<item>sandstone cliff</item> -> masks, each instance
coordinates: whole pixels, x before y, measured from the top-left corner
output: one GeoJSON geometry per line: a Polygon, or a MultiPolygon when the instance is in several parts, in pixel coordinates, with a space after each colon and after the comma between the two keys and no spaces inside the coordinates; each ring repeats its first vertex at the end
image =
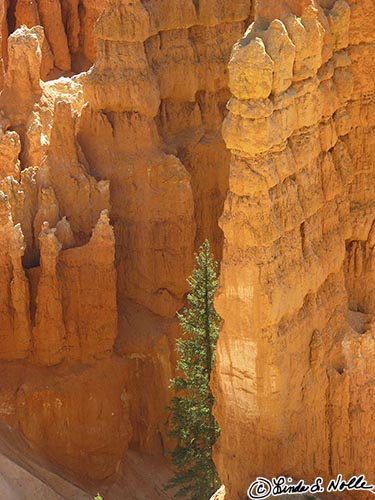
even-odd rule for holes
{"type": "Polygon", "coordinates": [[[168,388],[174,365],[174,341],[179,332],[174,312],[183,306],[195,248],[208,236],[223,270],[216,306],[223,319],[213,385],[216,398],[215,413],[223,432],[214,455],[229,500],[241,498],[253,477],[286,474],[307,479],[365,472],[372,479],[375,451],[372,432],[374,328],[373,248],[375,244],[373,178],[374,67],[373,1],[369,0],[283,0],[277,2],[240,0],[108,0],[106,4],[96,0],[7,0],[0,3],[2,58],[0,62],[0,267],[0,420],[19,430],[36,451],[81,478],[104,479],[120,469],[120,461],[138,478],[135,449],[161,458],[170,444],[166,436],[168,388]]]}
{"type": "Polygon", "coordinates": [[[1,322],[0,359],[5,382],[0,392],[0,420],[18,428],[34,448],[79,477],[104,478],[115,472],[128,447],[162,456],[169,445],[166,435],[167,415],[165,408],[170,400],[169,381],[174,371],[174,340],[179,333],[175,312],[182,307],[187,289],[186,280],[193,266],[193,251],[207,235],[213,243],[216,255],[221,257],[223,236],[218,224],[228,186],[229,155],[220,133],[229,94],[227,64],[233,44],[243,34],[250,11],[249,2],[195,2],[187,0],[172,9],[170,2],[110,0],[99,18],[91,38],[90,32],[102,2],[17,1],[2,4],[3,61],[4,75],[0,97],[1,206],[2,230],[0,306],[1,322]],[[74,75],[95,60],[95,64],[86,72],[74,75]]]}
{"type": "Polygon", "coordinates": [[[1,420],[19,428],[34,447],[78,474],[101,478],[112,474],[123,455],[131,436],[130,416],[123,398],[126,393],[126,364],[111,355],[118,327],[116,290],[115,239],[108,213],[111,206],[108,180],[96,180],[89,172],[89,167],[76,138],[77,115],[83,104],[81,79],[66,79],[45,83],[40,78],[42,63],[43,28],[22,26],[9,37],[7,68],[3,90],[0,97],[2,111],[1,128],[3,154],[3,177],[0,181],[1,196],[2,266],[0,309],[1,313],[0,357],[2,361],[1,420]]]}
{"type": "Polygon", "coordinates": [[[282,474],[310,480],[320,475],[327,478],[364,472],[371,481],[374,477],[374,449],[372,424],[374,357],[372,258],[374,209],[372,148],[374,99],[373,62],[374,36],[370,20],[374,14],[373,2],[362,1],[295,1],[272,3],[260,0],[256,4],[255,19],[233,50],[229,64],[231,96],[222,134],[231,153],[228,195],[220,222],[225,238],[220,289],[216,306],[224,321],[218,345],[218,354],[213,385],[217,402],[215,412],[223,432],[214,453],[220,474],[226,486],[228,500],[242,498],[249,483],[258,475],[272,477],[282,474]]]}
{"type": "Polygon", "coordinates": [[[0,8],[2,59],[0,67],[7,69],[8,63],[8,36],[23,25],[31,28],[38,25],[44,26],[45,38],[41,44],[40,48],[42,55],[41,75],[43,79],[51,79],[64,74],[77,73],[90,67],[96,58],[96,43],[93,33],[94,24],[103,10],[105,3],[99,0],[2,0],[0,8]]]}

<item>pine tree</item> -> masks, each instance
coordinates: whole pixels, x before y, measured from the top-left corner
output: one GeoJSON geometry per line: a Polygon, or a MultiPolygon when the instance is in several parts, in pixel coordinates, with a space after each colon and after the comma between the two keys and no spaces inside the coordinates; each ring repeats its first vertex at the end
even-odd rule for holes
{"type": "Polygon", "coordinates": [[[214,399],[209,385],[210,377],[213,366],[220,319],[215,310],[213,300],[218,283],[217,272],[218,265],[210,251],[209,241],[205,240],[196,256],[196,266],[192,274],[187,280],[190,290],[188,297],[188,305],[178,317],[184,334],[176,343],[176,348],[179,358],[177,365],[178,376],[172,380],[171,385],[178,395],[172,399],[169,409],[172,415],[170,436],[176,439],[176,448],[171,452],[172,462],[178,472],[166,487],[176,489],[175,498],[186,498],[190,500],[207,500],[216,490],[221,485],[212,458],[212,448],[219,434],[219,427],[212,413],[214,399]]]}

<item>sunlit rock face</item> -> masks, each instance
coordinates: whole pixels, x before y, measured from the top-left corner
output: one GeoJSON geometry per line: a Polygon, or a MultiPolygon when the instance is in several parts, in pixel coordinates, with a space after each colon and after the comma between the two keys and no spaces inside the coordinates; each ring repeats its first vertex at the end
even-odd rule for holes
{"type": "Polygon", "coordinates": [[[225,106],[229,96],[227,66],[232,46],[244,31],[250,12],[249,2],[199,2],[184,1],[177,4],[169,2],[111,1],[95,27],[98,51],[96,63],[88,72],[83,84],[85,103],[78,121],[77,138],[95,179],[110,179],[111,213],[116,242],[117,293],[119,312],[119,335],[116,342],[116,351],[128,360],[131,367],[130,410],[133,427],[132,446],[160,454],[170,445],[165,432],[167,417],[164,409],[171,396],[168,386],[175,365],[174,340],[179,331],[175,314],[184,304],[187,287],[185,280],[192,270],[194,251],[207,236],[218,259],[221,255],[223,236],[218,224],[228,186],[229,151],[225,147],[221,134],[221,125],[227,112],[225,106]]]}
{"type": "Polygon", "coordinates": [[[207,236],[218,259],[222,254],[223,234],[217,223],[227,194],[230,153],[220,135],[229,95],[228,63],[233,44],[242,36],[251,12],[250,2],[184,1],[177,6],[166,1],[30,1],[16,0],[1,4],[2,32],[2,58],[0,68],[0,208],[2,243],[0,251],[1,278],[0,297],[0,368],[5,382],[0,390],[0,420],[20,430],[34,449],[79,476],[101,479],[115,473],[129,446],[162,457],[168,448],[166,407],[171,397],[169,385],[175,366],[174,342],[179,330],[175,312],[183,307],[187,290],[186,278],[193,268],[193,252],[207,236]]]}
{"type": "Polygon", "coordinates": [[[44,83],[41,78],[43,27],[22,27],[9,36],[7,70],[0,99],[1,170],[0,189],[1,238],[0,347],[1,370],[6,372],[0,395],[1,404],[0,419],[20,429],[32,446],[56,462],[82,476],[104,478],[115,471],[126,450],[131,437],[130,411],[123,402],[128,378],[126,365],[115,358],[112,348],[118,333],[117,292],[115,257],[115,238],[109,215],[111,205],[108,179],[96,180],[89,172],[88,164],[76,140],[76,121],[83,104],[83,92],[80,77],[44,83]]]}
{"type": "Polygon", "coordinates": [[[95,60],[97,48],[93,30],[96,21],[104,9],[105,1],[98,0],[4,0],[0,8],[2,51],[2,66],[7,68],[9,56],[7,51],[9,47],[8,36],[22,26],[30,28],[43,25],[45,37],[40,45],[42,59],[41,70],[41,76],[43,80],[87,70],[95,60]]]}
{"type": "Polygon", "coordinates": [[[251,480],[258,475],[287,474],[308,479],[360,472],[372,477],[375,453],[372,433],[374,324],[373,248],[375,244],[373,175],[374,7],[370,0],[264,1],[182,0],[178,3],[165,0],[16,1],[2,2],[2,60],[0,66],[0,271],[0,366],[3,382],[0,391],[0,420],[20,430],[34,448],[79,477],[105,478],[116,472],[129,447],[161,457],[171,445],[167,437],[169,385],[175,366],[174,341],[180,333],[175,314],[184,304],[194,251],[207,236],[221,265],[221,281],[216,303],[223,320],[212,384],[216,399],[215,413],[223,431],[214,455],[229,500],[242,499],[251,480]]]}
{"type": "Polygon", "coordinates": [[[373,65],[374,34],[370,20],[375,10],[371,1],[302,1],[268,2],[260,0],[255,5],[255,19],[233,50],[229,63],[230,99],[228,105],[229,113],[223,123],[223,136],[231,154],[229,189],[220,223],[225,237],[221,279],[216,304],[224,322],[219,341],[213,386],[216,399],[215,414],[223,431],[214,452],[215,458],[229,500],[244,498],[247,487],[257,475],[272,477],[284,474],[307,480],[320,476],[331,478],[340,473],[349,477],[359,472],[374,478],[374,445],[372,423],[375,333],[373,319],[374,312],[373,255],[374,190],[373,140],[374,92],[373,65]]]}

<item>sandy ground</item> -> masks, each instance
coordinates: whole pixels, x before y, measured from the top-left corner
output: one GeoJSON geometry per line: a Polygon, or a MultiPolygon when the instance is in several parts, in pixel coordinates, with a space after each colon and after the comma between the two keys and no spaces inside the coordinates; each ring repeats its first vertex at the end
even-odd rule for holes
{"type": "Polygon", "coordinates": [[[10,428],[1,425],[0,430],[0,500],[86,500],[91,498],[88,492],[74,485],[49,468],[48,462],[40,459],[27,445],[18,433],[10,428]]]}
{"type": "MultiPolygon", "coordinates": [[[[19,433],[9,427],[0,425],[0,500],[93,500],[94,495],[99,491],[104,500],[172,500],[172,495],[166,493],[163,487],[171,476],[171,471],[166,461],[158,459],[130,450],[125,459],[117,476],[101,483],[74,484],[78,482],[58,470],[55,466],[30,449],[19,433]]],[[[279,497],[268,497],[277,500],[311,500],[304,495],[284,495],[279,497]]],[[[224,496],[223,488],[210,500],[223,500],[224,496]]]]}
{"type": "Polygon", "coordinates": [[[170,477],[171,472],[166,462],[129,450],[119,473],[116,477],[101,483],[90,483],[75,485],[76,481],[71,477],[61,473],[55,466],[31,450],[17,431],[5,426],[0,426],[0,500],[92,500],[95,493],[100,492],[104,500],[171,500],[171,495],[167,495],[163,487],[170,477]]]}

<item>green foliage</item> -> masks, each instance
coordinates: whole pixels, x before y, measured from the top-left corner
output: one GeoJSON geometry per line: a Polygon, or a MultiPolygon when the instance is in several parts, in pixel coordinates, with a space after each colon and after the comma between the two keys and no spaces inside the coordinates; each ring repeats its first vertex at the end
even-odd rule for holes
{"type": "Polygon", "coordinates": [[[209,499],[220,485],[219,479],[212,458],[212,448],[219,434],[219,427],[212,414],[214,400],[209,384],[215,356],[215,351],[220,321],[220,317],[215,311],[213,299],[218,285],[217,269],[218,265],[210,251],[210,243],[206,240],[200,248],[196,258],[196,266],[192,274],[187,280],[190,290],[188,297],[188,305],[178,317],[183,331],[183,337],[178,339],[176,347],[179,358],[177,365],[178,376],[170,382],[178,395],[172,399],[169,409],[172,415],[170,436],[176,439],[176,447],[171,453],[172,461],[177,471],[175,477],[168,483],[167,488],[176,488],[175,498],[187,498],[191,500],[209,499]]]}
{"type": "Polygon", "coordinates": [[[99,493],[98,492],[94,499],[95,500],[103,500],[99,493]]]}

